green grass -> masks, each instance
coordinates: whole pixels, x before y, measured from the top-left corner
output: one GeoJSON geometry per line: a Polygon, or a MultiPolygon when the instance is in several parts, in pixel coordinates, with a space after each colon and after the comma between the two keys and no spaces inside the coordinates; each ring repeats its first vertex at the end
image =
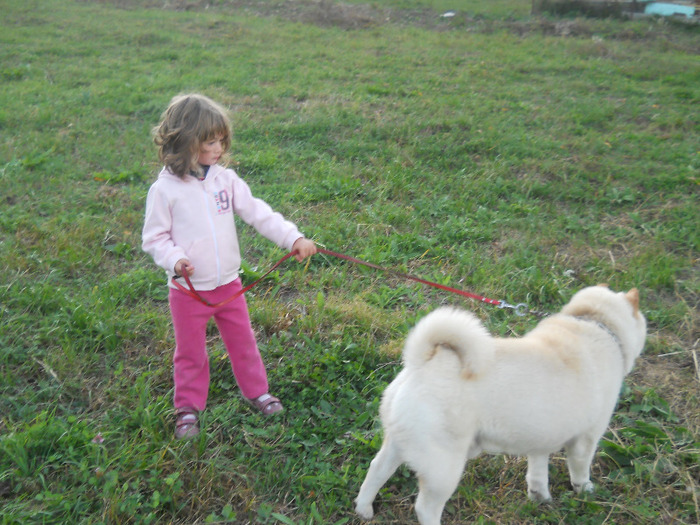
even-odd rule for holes
{"type": "MultiPolygon", "coordinates": [[[[398,351],[408,330],[423,314],[446,302],[475,310],[495,334],[518,335],[533,327],[536,321],[320,255],[303,265],[288,263],[247,295],[274,391],[288,410],[273,421],[253,413],[241,400],[217,331],[210,331],[212,383],[201,436],[190,443],[172,441],[171,366],[173,343],[163,274],[139,248],[146,192],[159,167],[149,133],[173,94],[201,90],[233,109],[233,165],[259,194],[325,247],[480,294],[552,313],[582,286],[605,282],[617,289],[639,288],[649,324],[648,347],[629,378],[592,470],[597,492],[582,498],[571,493],[562,456],[554,455],[551,466],[553,504],[540,506],[527,502],[522,458],[482,456],[470,464],[443,517],[444,523],[697,523],[699,489],[698,448],[698,205],[700,74],[698,28],[667,21],[530,18],[528,1],[473,2],[451,19],[440,18],[455,2],[404,0],[366,3],[251,1],[189,2],[189,9],[165,9],[156,1],[0,0],[0,361],[0,523],[357,523],[351,505],[382,436],[376,417],[381,393],[399,369],[398,351]]],[[[414,523],[415,478],[403,468],[379,494],[376,523],[414,523]]],[[[271,265],[283,253],[240,224],[247,279],[271,265]]]]}

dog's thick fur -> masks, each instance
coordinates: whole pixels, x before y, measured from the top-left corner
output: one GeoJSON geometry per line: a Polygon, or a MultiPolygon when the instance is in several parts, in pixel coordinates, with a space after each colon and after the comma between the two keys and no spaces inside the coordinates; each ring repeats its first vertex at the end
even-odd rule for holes
{"type": "Polygon", "coordinates": [[[572,487],[578,492],[592,490],[590,467],[599,440],[606,429],[616,404],[623,380],[643,348],[646,335],[646,320],[639,310],[639,295],[636,288],[627,293],[615,293],[602,285],[579,290],[560,313],[547,318],[522,338],[493,338],[473,314],[452,308],[441,308],[424,317],[408,335],[403,354],[404,368],[384,392],[380,413],[384,431],[383,445],[371,464],[356,501],[356,512],[365,519],[373,518],[373,501],[379,489],[403,462],[417,473],[420,485],[415,510],[422,525],[439,525],[444,505],[456,488],[467,460],[483,452],[519,455],[528,457],[527,483],[529,498],[540,501],[551,499],[548,484],[548,462],[550,454],[565,448],[572,487]]]}

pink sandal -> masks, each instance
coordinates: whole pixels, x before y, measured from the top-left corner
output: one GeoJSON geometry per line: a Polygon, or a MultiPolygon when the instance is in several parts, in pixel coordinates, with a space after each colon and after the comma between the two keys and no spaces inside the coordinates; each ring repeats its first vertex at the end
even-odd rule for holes
{"type": "Polygon", "coordinates": [[[248,404],[249,403],[263,414],[269,416],[283,410],[283,407],[279,399],[267,393],[255,399],[247,399],[248,404]]]}
{"type": "Polygon", "coordinates": [[[176,409],[175,439],[188,439],[197,436],[199,432],[198,411],[190,407],[183,407],[176,409]]]}

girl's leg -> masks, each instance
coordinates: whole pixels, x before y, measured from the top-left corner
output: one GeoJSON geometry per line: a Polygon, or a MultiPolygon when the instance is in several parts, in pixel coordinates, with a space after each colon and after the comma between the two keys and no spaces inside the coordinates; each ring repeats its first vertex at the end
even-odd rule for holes
{"type": "MultiPolygon", "coordinates": [[[[251,325],[245,297],[242,295],[235,300],[217,309],[214,313],[214,317],[225,345],[227,349],[234,375],[244,397],[254,399],[268,392],[268,384],[267,375],[264,364],[256,343],[255,336],[251,325]]],[[[242,288],[241,281],[237,280],[223,287],[227,290],[222,294],[224,298],[229,297],[242,288]]]]}
{"type": "Polygon", "coordinates": [[[174,357],[174,384],[175,388],[174,405],[176,409],[187,407],[202,411],[206,406],[210,378],[208,356],[206,348],[206,325],[212,314],[211,308],[200,303],[178,290],[170,289],[169,294],[169,300],[175,335],[176,345],[174,357]]]}

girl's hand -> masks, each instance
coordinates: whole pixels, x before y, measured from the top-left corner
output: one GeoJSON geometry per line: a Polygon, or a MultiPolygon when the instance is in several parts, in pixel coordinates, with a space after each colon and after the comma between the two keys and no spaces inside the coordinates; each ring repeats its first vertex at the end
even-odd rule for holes
{"type": "Polygon", "coordinates": [[[317,249],[315,243],[312,241],[303,237],[297,239],[293,245],[292,250],[297,252],[295,256],[296,260],[300,262],[307,257],[308,257],[317,253],[317,249]]]}
{"type": "Polygon", "coordinates": [[[195,269],[188,259],[180,259],[175,265],[174,271],[178,276],[183,276],[186,270],[188,276],[191,276],[194,272],[195,269]]]}

